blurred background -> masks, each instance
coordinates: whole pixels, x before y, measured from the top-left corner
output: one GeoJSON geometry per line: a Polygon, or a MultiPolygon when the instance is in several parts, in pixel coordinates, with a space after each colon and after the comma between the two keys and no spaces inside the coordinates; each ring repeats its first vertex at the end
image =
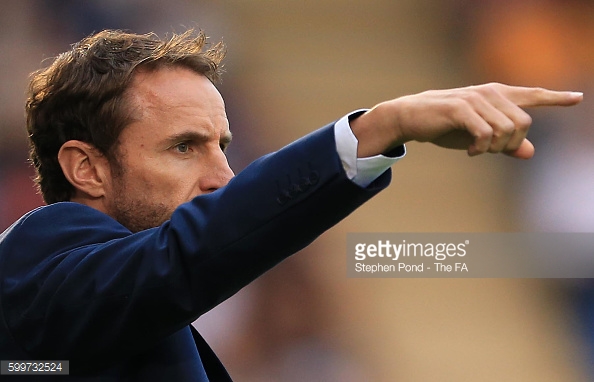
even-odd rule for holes
{"type": "MultiPolygon", "coordinates": [[[[571,109],[530,110],[535,122],[529,136],[538,148],[535,158],[525,162],[491,154],[469,159],[464,152],[443,151],[429,144],[409,144],[407,158],[395,165],[393,185],[299,254],[282,264],[195,322],[237,381],[594,381],[594,283],[589,280],[489,279],[346,279],[346,232],[504,232],[509,231],[590,232],[594,226],[594,166],[591,92],[594,87],[594,0],[341,0],[291,1],[251,0],[205,1],[173,0],[19,0],[0,3],[0,232],[29,209],[43,204],[31,181],[33,173],[27,162],[24,105],[28,74],[89,33],[108,27],[163,35],[190,27],[203,28],[215,43],[223,38],[228,46],[226,73],[220,89],[226,101],[234,140],[229,151],[230,163],[237,173],[253,160],[353,110],[371,106],[383,100],[434,88],[457,87],[491,81],[585,91],[585,102],[571,109]]],[[[591,254],[567,259],[594,268],[591,254]]]]}

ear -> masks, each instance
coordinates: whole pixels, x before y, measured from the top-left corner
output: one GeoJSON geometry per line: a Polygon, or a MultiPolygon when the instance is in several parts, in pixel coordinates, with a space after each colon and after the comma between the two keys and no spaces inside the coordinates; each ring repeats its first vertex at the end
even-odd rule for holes
{"type": "Polygon", "coordinates": [[[64,143],[61,147],[58,154],[58,161],[66,178],[74,187],[79,195],[89,197],[94,199],[99,198],[105,195],[108,177],[110,169],[109,163],[106,157],[102,154],[92,145],[76,140],[71,140],[64,143]]]}

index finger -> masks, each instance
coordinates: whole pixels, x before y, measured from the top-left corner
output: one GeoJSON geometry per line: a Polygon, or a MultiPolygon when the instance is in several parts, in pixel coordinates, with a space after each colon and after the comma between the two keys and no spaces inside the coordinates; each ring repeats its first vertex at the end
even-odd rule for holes
{"type": "Polygon", "coordinates": [[[512,102],[520,107],[554,106],[571,106],[577,104],[583,100],[583,92],[565,91],[555,91],[547,89],[535,87],[519,87],[503,85],[502,94],[512,102]]]}

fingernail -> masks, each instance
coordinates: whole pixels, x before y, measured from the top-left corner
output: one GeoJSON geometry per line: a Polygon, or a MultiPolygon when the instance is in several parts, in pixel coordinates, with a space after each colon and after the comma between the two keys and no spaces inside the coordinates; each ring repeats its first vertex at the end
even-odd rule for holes
{"type": "Polygon", "coordinates": [[[575,97],[581,97],[583,96],[583,92],[571,92],[571,95],[575,97]]]}

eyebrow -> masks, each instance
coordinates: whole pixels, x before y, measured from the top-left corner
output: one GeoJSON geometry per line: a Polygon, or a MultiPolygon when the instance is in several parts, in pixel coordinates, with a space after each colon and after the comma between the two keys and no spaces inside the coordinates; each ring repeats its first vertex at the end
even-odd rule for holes
{"type": "MultiPolygon", "coordinates": [[[[174,134],[166,138],[167,145],[185,141],[198,142],[206,142],[211,139],[211,135],[198,132],[194,131],[186,131],[174,134]]],[[[225,148],[229,145],[232,140],[232,133],[227,129],[220,138],[219,143],[225,148]]]]}

